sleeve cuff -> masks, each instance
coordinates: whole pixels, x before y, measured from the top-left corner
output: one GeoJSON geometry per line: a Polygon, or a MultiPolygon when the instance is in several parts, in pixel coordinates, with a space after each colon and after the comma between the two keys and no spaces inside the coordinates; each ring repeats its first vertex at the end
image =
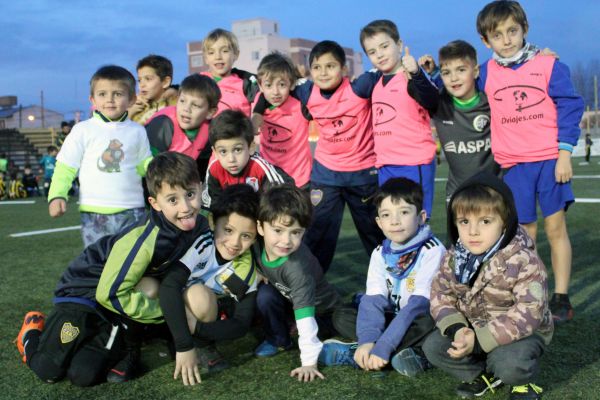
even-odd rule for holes
{"type": "Polygon", "coordinates": [[[561,150],[565,150],[570,152],[571,153],[573,152],[574,146],[568,143],[564,142],[559,142],[558,149],[561,150]]]}

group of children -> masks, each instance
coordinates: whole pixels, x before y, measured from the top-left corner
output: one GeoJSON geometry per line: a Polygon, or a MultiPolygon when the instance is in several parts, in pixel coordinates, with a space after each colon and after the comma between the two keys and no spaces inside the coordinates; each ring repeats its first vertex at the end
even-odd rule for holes
{"type": "Polygon", "coordinates": [[[360,42],[375,68],[352,81],[346,77],[345,52],[335,41],[320,41],[309,54],[310,80],[302,80],[289,58],[271,53],[260,62],[257,76],[232,68],[240,52],[234,35],[218,28],[205,38],[203,53],[209,72],[184,78],[173,97],[172,68],[165,58],[151,55],[138,63],[140,93],[136,101],[134,77],[125,69],[114,65],[100,68],[90,80],[94,117],[75,126],[61,147],[48,197],[50,216],[65,214],[70,185],[78,172],[84,252],[70,264],[55,290],[55,311],[47,318],[40,312],[28,312],[16,341],[25,362],[43,380],[53,382],[67,375],[77,385],[127,381],[139,373],[141,337],[166,322],[175,347],[175,380],[181,374],[184,385],[200,383],[200,373],[227,368],[214,342],[246,335],[258,311],[266,338],[254,351],[261,358],[292,348],[291,328],[297,328],[301,366],[290,371],[301,382],[323,377],[317,366],[347,364],[367,370],[379,370],[389,364],[403,375],[413,376],[433,365],[465,381],[456,390],[461,397],[479,396],[503,383],[511,385],[510,398],[539,398],[542,389],[533,383],[541,357],[552,336],[554,322],[568,321],[574,314],[567,295],[572,255],[564,215],[572,201],[570,154],[578,138],[583,102],[573,89],[566,66],[525,40],[529,24],[519,3],[501,0],[487,4],[477,17],[477,28],[485,45],[494,51],[493,59],[479,66],[474,48],[464,41],[453,41],[439,50],[439,69],[430,55],[416,60],[403,43],[393,21],[375,20],[361,30],[360,42]],[[365,249],[371,255],[365,291],[356,308],[345,306],[325,277],[334,255],[346,203],[365,249]],[[431,216],[436,162],[429,118],[433,118],[451,170],[447,188],[448,252],[426,224],[431,216]],[[545,267],[535,250],[536,202],[540,203],[551,250],[556,292],[549,302],[545,267]],[[316,122],[320,135],[313,159],[307,141],[309,120],[316,122]],[[260,154],[256,154],[255,133],[260,134],[260,154]],[[334,336],[350,339],[350,343],[324,339],[334,336]],[[144,190],[151,210],[146,214],[144,190]]]}

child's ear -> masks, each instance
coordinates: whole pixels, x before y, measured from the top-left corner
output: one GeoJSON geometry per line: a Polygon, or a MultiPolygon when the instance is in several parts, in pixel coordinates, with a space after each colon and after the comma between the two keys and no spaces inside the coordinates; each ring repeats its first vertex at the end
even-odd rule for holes
{"type": "Polygon", "coordinates": [[[347,76],[348,74],[348,66],[346,65],[344,65],[342,69],[342,76],[347,76]]]}
{"type": "Polygon", "coordinates": [[[480,70],[480,68],[478,64],[476,64],[474,68],[474,75],[475,79],[479,78],[480,70]]]}
{"type": "Polygon", "coordinates": [[[134,94],[130,96],[130,100],[128,106],[128,108],[133,106],[135,103],[137,98],[138,97],[134,94]]]}
{"type": "Polygon", "coordinates": [[[427,214],[426,210],[421,210],[418,217],[419,219],[419,225],[423,225],[426,223],[427,219],[427,214]]]}
{"type": "Polygon", "coordinates": [[[487,37],[481,36],[480,37],[480,38],[483,44],[489,49],[491,49],[491,45],[488,42],[486,38],[487,37]]]}
{"type": "Polygon", "coordinates": [[[258,234],[262,236],[264,236],[264,230],[261,221],[256,220],[258,221],[256,221],[257,226],[256,226],[258,234]]]}
{"type": "Polygon", "coordinates": [[[249,148],[249,152],[251,156],[252,155],[255,154],[256,148],[256,144],[254,141],[250,144],[249,148]]]}
{"type": "Polygon", "coordinates": [[[210,230],[214,231],[215,229],[215,225],[213,215],[212,213],[209,213],[207,217],[208,222],[210,230]]]}
{"type": "Polygon", "coordinates": [[[381,221],[380,223],[380,219],[377,215],[375,218],[375,220],[377,225],[382,231],[381,221]]]}
{"type": "Polygon", "coordinates": [[[148,201],[152,208],[158,212],[162,212],[161,208],[155,198],[151,196],[149,196],[148,199],[148,201]]]}
{"type": "Polygon", "coordinates": [[[216,108],[213,108],[209,109],[208,113],[206,117],[207,120],[212,119],[213,117],[217,112],[218,108],[214,107],[216,108]]]}
{"type": "Polygon", "coordinates": [[[161,85],[164,90],[168,89],[171,85],[172,81],[172,77],[168,76],[166,76],[162,81],[162,85],[161,85]]]}

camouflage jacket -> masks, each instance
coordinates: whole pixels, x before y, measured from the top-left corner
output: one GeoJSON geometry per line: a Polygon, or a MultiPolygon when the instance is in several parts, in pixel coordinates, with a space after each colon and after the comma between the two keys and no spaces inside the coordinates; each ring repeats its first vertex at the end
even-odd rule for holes
{"type": "Polygon", "coordinates": [[[480,267],[481,269],[472,287],[457,282],[454,272],[454,248],[446,254],[441,267],[432,282],[431,295],[431,313],[442,333],[450,326],[459,323],[472,326],[482,349],[488,353],[499,346],[508,344],[534,334],[540,335],[548,345],[553,335],[553,323],[548,304],[547,273],[544,265],[536,251],[533,241],[520,226],[515,237],[480,267]]]}

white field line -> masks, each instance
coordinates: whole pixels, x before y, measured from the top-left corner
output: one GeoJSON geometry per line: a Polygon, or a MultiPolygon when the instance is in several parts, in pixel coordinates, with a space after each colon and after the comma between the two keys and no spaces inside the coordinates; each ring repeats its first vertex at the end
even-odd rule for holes
{"type": "Polygon", "coordinates": [[[78,226],[73,226],[60,228],[50,229],[41,230],[25,232],[11,234],[8,236],[13,237],[21,237],[37,235],[53,233],[58,232],[74,230],[78,230],[82,228],[81,227],[80,225],[76,225],[78,226]]]}
{"type": "Polygon", "coordinates": [[[577,203],[600,203],[600,199],[596,198],[576,198],[575,201],[577,203]]]}
{"type": "Polygon", "coordinates": [[[0,201],[0,205],[8,205],[27,204],[35,204],[35,200],[10,200],[8,201],[0,201]]]}

